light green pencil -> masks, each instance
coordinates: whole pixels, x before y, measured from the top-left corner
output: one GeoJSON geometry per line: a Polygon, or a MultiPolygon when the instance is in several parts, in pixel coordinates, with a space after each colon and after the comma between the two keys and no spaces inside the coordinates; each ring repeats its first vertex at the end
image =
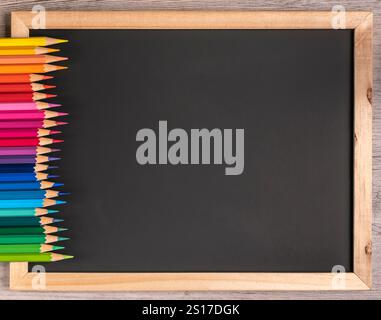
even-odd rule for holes
{"type": "Polygon", "coordinates": [[[2,253],[4,254],[0,254],[0,262],[45,262],[58,261],[66,259],[70,259],[74,257],[72,256],[65,255],[53,253],[38,253],[34,254],[20,253],[12,253],[14,254],[2,253]]]}
{"type": "Polygon", "coordinates": [[[64,247],[44,244],[20,244],[6,245],[2,244],[4,245],[0,245],[0,253],[41,253],[58,250],[64,249],[64,247]]]}
{"type": "Polygon", "coordinates": [[[58,212],[58,210],[51,210],[40,208],[34,208],[16,209],[10,208],[12,209],[0,209],[0,218],[3,217],[36,217],[45,215],[49,214],[53,214],[58,212]]]}

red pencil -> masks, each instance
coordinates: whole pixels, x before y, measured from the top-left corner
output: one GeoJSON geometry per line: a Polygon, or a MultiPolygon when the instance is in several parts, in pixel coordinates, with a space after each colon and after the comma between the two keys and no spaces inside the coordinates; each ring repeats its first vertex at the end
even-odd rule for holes
{"type": "Polygon", "coordinates": [[[9,138],[27,138],[42,137],[61,133],[61,131],[45,129],[36,128],[34,129],[1,129],[0,132],[0,139],[9,138]]]}
{"type": "Polygon", "coordinates": [[[46,138],[31,138],[29,139],[0,139],[0,147],[13,147],[39,146],[43,146],[55,143],[60,143],[64,141],[62,140],[46,138]]]}
{"type": "Polygon", "coordinates": [[[47,85],[36,83],[30,83],[28,84],[0,84],[0,93],[4,93],[23,92],[32,92],[49,89],[54,88],[56,87],[52,85],[47,85]]]}
{"type": "Polygon", "coordinates": [[[60,116],[64,116],[68,114],[63,112],[45,111],[31,111],[29,112],[0,112],[0,121],[4,121],[23,120],[39,120],[52,118],[60,116]]]}
{"type": "Polygon", "coordinates": [[[0,93],[0,102],[31,102],[44,99],[56,97],[56,95],[36,92],[34,93],[0,93]]]}
{"type": "Polygon", "coordinates": [[[50,76],[35,74],[0,74],[0,83],[27,83],[36,82],[44,80],[52,79],[54,77],[50,76]]]}

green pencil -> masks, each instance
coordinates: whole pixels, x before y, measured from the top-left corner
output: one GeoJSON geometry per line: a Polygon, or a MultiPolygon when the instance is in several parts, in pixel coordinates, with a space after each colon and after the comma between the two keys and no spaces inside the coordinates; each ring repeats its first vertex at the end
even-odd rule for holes
{"type": "Polygon", "coordinates": [[[68,238],[49,235],[0,235],[0,244],[45,244],[60,241],[67,240],[68,238]]]}
{"type": "Polygon", "coordinates": [[[65,228],[63,228],[51,226],[37,226],[35,227],[1,227],[0,230],[0,235],[30,235],[49,234],[68,230],[65,228]]]}
{"type": "Polygon", "coordinates": [[[5,217],[0,219],[0,227],[18,227],[23,226],[27,227],[32,226],[38,226],[55,223],[57,222],[61,222],[64,220],[43,216],[45,217],[5,217]]]}
{"type": "Polygon", "coordinates": [[[14,244],[12,245],[0,245],[0,253],[40,253],[64,249],[64,247],[45,244],[14,244]]]}
{"type": "Polygon", "coordinates": [[[27,254],[21,253],[13,253],[7,254],[9,253],[2,253],[4,254],[0,254],[0,262],[48,262],[74,258],[72,256],[65,255],[53,253],[41,253],[31,254],[25,253],[27,254]]]}
{"type": "Polygon", "coordinates": [[[49,214],[53,214],[58,212],[58,210],[54,210],[39,208],[28,208],[24,209],[0,209],[0,218],[5,217],[36,217],[45,215],[49,214]]]}

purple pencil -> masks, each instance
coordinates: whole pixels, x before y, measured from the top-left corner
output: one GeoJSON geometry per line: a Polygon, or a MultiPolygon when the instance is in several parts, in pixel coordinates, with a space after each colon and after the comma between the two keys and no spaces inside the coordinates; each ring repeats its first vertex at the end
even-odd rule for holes
{"type": "Polygon", "coordinates": [[[34,163],[32,164],[38,163],[43,163],[45,162],[58,160],[61,159],[56,157],[40,156],[3,156],[1,157],[0,158],[0,164],[29,164],[34,163]]]}
{"type": "Polygon", "coordinates": [[[40,155],[52,152],[59,151],[59,149],[48,148],[44,147],[40,147],[40,146],[36,147],[32,146],[34,147],[0,147],[0,156],[27,156],[40,155]]]}
{"type": "Polygon", "coordinates": [[[55,121],[51,120],[36,120],[32,121],[0,121],[0,129],[4,129],[23,128],[46,128],[67,124],[66,122],[55,121]]]}

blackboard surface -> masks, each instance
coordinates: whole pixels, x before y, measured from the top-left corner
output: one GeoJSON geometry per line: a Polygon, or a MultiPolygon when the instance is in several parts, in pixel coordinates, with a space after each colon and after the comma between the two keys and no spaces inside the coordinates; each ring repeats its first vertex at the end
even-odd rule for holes
{"type": "Polygon", "coordinates": [[[56,74],[58,100],[69,113],[69,125],[63,128],[62,160],[56,173],[62,176],[66,191],[70,191],[69,204],[63,207],[59,216],[64,218],[70,240],[65,243],[67,253],[77,256],[73,260],[48,264],[46,270],[57,272],[198,272],[240,271],[277,272],[329,272],[334,265],[343,265],[346,271],[352,271],[352,196],[353,78],[353,35],[351,31],[317,30],[40,30],[32,30],[31,34],[70,39],[70,43],[61,45],[60,54],[70,56],[69,69],[56,74]],[[242,175],[228,176],[224,174],[224,165],[163,165],[141,166],[136,161],[135,154],[139,143],[135,139],[138,130],[144,128],[157,129],[159,120],[167,120],[169,128],[245,129],[245,168],[242,175]]]}

